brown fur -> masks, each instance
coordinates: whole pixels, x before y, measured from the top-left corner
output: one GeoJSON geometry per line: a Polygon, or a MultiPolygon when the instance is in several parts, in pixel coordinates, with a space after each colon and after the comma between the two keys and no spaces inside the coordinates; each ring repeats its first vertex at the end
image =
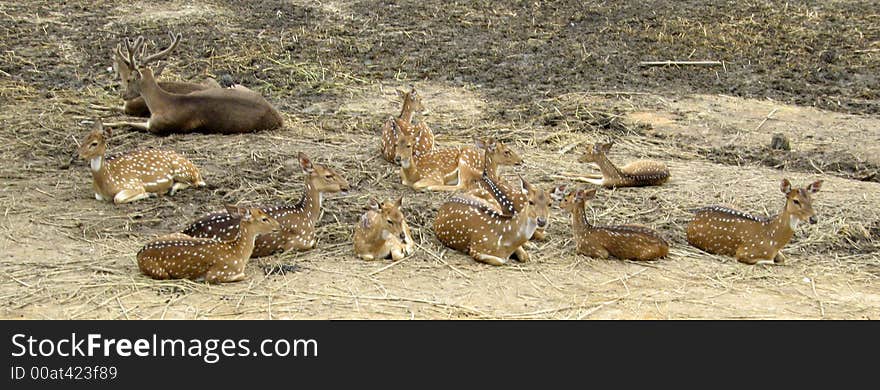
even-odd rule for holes
{"type": "Polygon", "coordinates": [[[79,153],[81,158],[90,162],[90,170],[92,174],[95,193],[98,200],[111,200],[118,204],[130,202],[146,198],[152,195],[174,194],[177,190],[193,186],[201,187],[205,185],[198,168],[189,160],[173,151],[157,150],[143,150],[130,152],[113,158],[106,158],[107,140],[111,135],[110,129],[104,130],[100,122],[96,122],[95,128],[89,133],[80,146],[79,153]]]}
{"type": "MultiPolygon", "coordinates": [[[[269,234],[257,236],[252,257],[265,257],[281,251],[295,250],[300,251],[312,249],[316,243],[316,225],[322,214],[321,204],[322,194],[335,193],[349,190],[349,184],[341,175],[331,168],[321,165],[313,164],[305,154],[299,153],[300,164],[306,176],[304,193],[298,204],[269,207],[262,207],[261,210],[279,222],[282,230],[269,234]]],[[[235,216],[223,212],[210,214],[190,224],[183,232],[194,237],[227,240],[237,235],[237,227],[239,223],[235,216]]]]}
{"type": "MultiPolygon", "coordinates": [[[[130,73],[123,99],[129,100],[141,95],[151,113],[149,120],[144,124],[125,122],[113,125],[128,125],[160,134],[198,132],[228,134],[252,132],[279,128],[283,126],[283,118],[261,95],[242,86],[236,86],[232,88],[210,88],[183,94],[172,93],[163,89],[158,85],[151,68],[144,66],[138,67],[135,54],[144,42],[140,37],[132,48],[127,40],[126,45],[129,55],[126,65],[130,73]]],[[[168,53],[179,41],[181,35],[176,35],[171,46],[158,54],[168,53]]],[[[155,59],[153,54],[149,59],[155,59]]],[[[142,62],[148,61],[141,58],[142,62]]],[[[121,52],[121,48],[116,49],[121,52]]]]}
{"type": "Polygon", "coordinates": [[[243,209],[227,205],[227,211],[239,220],[238,234],[232,239],[223,241],[203,238],[189,238],[179,233],[152,241],[144,246],[137,254],[138,265],[141,272],[155,279],[196,279],[203,278],[209,283],[233,282],[245,279],[244,269],[254,247],[255,238],[258,234],[269,233],[280,229],[280,224],[257,208],[243,209]]]}
{"type": "Polygon", "coordinates": [[[760,260],[768,260],[773,259],[775,263],[784,263],[784,257],[780,251],[793,237],[795,225],[803,221],[816,222],[815,212],[812,206],[812,195],[819,191],[822,181],[817,181],[802,189],[793,189],[788,179],[783,179],[781,189],[786,196],[786,203],[781,213],[771,218],[757,217],[732,209],[716,206],[707,207],[696,210],[694,218],[687,228],[687,239],[690,244],[709,253],[732,256],[742,263],[755,264],[760,260]]]}
{"type": "Polygon", "coordinates": [[[389,118],[382,127],[382,134],[381,153],[385,160],[391,162],[395,161],[398,138],[398,132],[403,132],[407,134],[416,136],[416,141],[413,154],[418,157],[427,153],[434,149],[434,135],[424,122],[414,123],[413,118],[413,113],[425,111],[420,95],[413,86],[410,91],[405,93],[397,91],[403,102],[400,115],[396,118],[389,118]]]}
{"type": "Polygon", "coordinates": [[[664,163],[652,160],[639,160],[628,164],[621,168],[617,168],[607,157],[607,153],[614,143],[598,143],[594,145],[587,145],[585,152],[579,159],[580,162],[592,162],[597,164],[601,171],[601,179],[588,179],[589,182],[609,188],[624,187],[656,186],[664,184],[670,177],[669,171],[664,163]]]}
{"type": "Polygon", "coordinates": [[[591,257],[604,259],[610,256],[620,259],[639,260],[639,261],[654,260],[668,255],[669,248],[667,242],[655,231],[646,227],[637,225],[601,226],[591,226],[586,218],[585,211],[586,201],[595,197],[596,189],[590,190],[578,190],[566,195],[560,206],[571,213],[573,237],[577,245],[577,252],[591,257]]]}
{"type": "Polygon", "coordinates": [[[354,252],[361,258],[365,260],[376,260],[390,257],[396,261],[412,254],[415,246],[405,219],[400,209],[402,202],[402,196],[395,201],[388,200],[380,204],[374,200],[370,200],[370,210],[363,214],[360,220],[356,225],[353,240],[354,252]]]}

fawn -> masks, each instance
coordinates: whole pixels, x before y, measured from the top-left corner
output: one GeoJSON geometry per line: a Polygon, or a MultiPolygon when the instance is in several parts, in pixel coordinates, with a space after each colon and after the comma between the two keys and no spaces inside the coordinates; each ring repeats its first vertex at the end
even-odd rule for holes
{"type": "MultiPolygon", "coordinates": [[[[199,83],[173,81],[158,81],[157,83],[162,90],[175,94],[187,94],[191,92],[212,88],[221,88],[221,85],[211,78],[206,78],[205,82],[199,83]]],[[[131,77],[131,72],[119,50],[114,50],[113,57],[112,67],[118,77],[119,77],[122,91],[128,89],[128,81],[131,77]]],[[[127,115],[141,117],[150,117],[150,111],[142,97],[138,96],[133,98],[124,100],[122,111],[127,115]]],[[[154,73],[154,77],[158,78],[164,68],[159,66],[154,73]]]]}
{"type": "MultiPolygon", "coordinates": [[[[281,223],[281,230],[277,232],[258,236],[256,242],[252,257],[264,257],[279,251],[295,250],[300,251],[312,249],[316,243],[315,227],[322,214],[322,202],[324,194],[335,193],[349,190],[349,184],[341,175],[331,168],[313,163],[304,153],[300,152],[298,156],[301,167],[305,175],[305,190],[298,204],[260,208],[264,212],[281,223]]],[[[182,233],[194,237],[227,240],[237,235],[238,219],[233,215],[221,212],[209,214],[189,225],[182,233]]]]}
{"type": "Polygon", "coordinates": [[[472,147],[437,149],[416,158],[414,151],[417,136],[399,132],[395,161],[401,166],[400,172],[402,183],[418,191],[428,190],[433,191],[452,191],[472,188],[479,179],[483,165],[483,158],[481,153],[472,147]]]}
{"type": "Polygon", "coordinates": [[[596,197],[596,189],[585,190],[581,189],[564,194],[564,185],[554,189],[553,198],[561,202],[560,207],[570,212],[572,217],[572,230],[574,239],[577,244],[577,253],[586,255],[590,257],[605,259],[611,256],[620,259],[638,260],[642,261],[653,260],[667,256],[669,249],[668,243],[655,231],[646,227],[637,225],[599,226],[592,226],[586,218],[585,202],[596,197]]]}
{"type": "Polygon", "coordinates": [[[664,163],[652,160],[640,160],[632,162],[618,169],[607,157],[607,153],[614,143],[597,143],[593,145],[587,145],[585,152],[578,160],[585,163],[597,163],[602,175],[588,175],[587,182],[609,188],[622,187],[630,187],[653,186],[661,185],[669,179],[670,175],[669,171],[664,163]]]}
{"type": "Polygon", "coordinates": [[[205,185],[198,168],[189,160],[173,151],[155,150],[140,150],[109,158],[105,158],[107,143],[112,134],[111,129],[104,129],[100,121],[96,121],[95,125],[81,144],[78,151],[81,158],[90,162],[96,200],[111,200],[117,204],[131,202],[166,193],[172,195],[177,191],[192,186],[200,187],[205,185]]]}
{"type": "Polygon", "coordinates": [[[403,196],[394,201],[388,200],[380,204],[374,200],[370,199],[370,210],[363,214],[355,229],[353,242],[355,253],[364,260],[384,259],[390,257],[396,261],[412,254],[415,246],[405,219],[400,209],[403,196]]]}
{"type": "Polygon", "coordinates": [[[786,203],[781,213],[771,218],[755,216],[736,210],[719,206],[711,206],[693,210],[695,217],[688,226],[687,239],[690,244],[709,253],[732,256],[742,263],[753,265],[760,260],[772,260],[777,264],[784,263],[785,258],[780,251],[791,239],[799,222],[806,221],[815,225],[817,219],[812,203],[812,195],[820,191],[822,180],[816,181],[804,188],[793,188],[788,179],[782,179],[781,190],[786,195],[786,203]]]}
{"type": "Polygon", "coordinates": [[[530,256],[522,247],[532,236],[537,228],[546,226],[548,217],[549,197],[547,193],[519,178],[519,187],[512,190],[497,185],[485,174],[482,179],[486,181],[499,205],[511,205],[512,213],[501,212],[482,200],[468,195],[457,196],[444,203],[439,209],[433,225],[436,237],[445,245],[454,249],[465,252],[477,261],[497,266],[505,264],[512,254],[516,254],[518,260],[522,262],[530,261],[530,256]]]}
{"type": "Polygon", "coordinates": [[[245,279],[244,269],[254,247],[256,236],[280,230],[280,224],[258,208],[240,208],[233,206],[226,206],[228,213],[234,216],[239,224],[236,230],[237,234],[227,240],[217,240],[205,238],[194,238],[178,233],[161,237],[145,245],[137,254],[138,265],[141,272],[155,279],[203,279],[209,283],[234,282],[245,279]]]}
{"type": "Polygon", "coordinates": [[[127,86],[122,96],[125,101],[141,96],[152,114],[145,123],[119,122],[107,125],[118,126],[129,126],[139,129],[161,134],[176,132],[184,133],[196,131],[210,133],[232,134],[279,128],[283,126],[283,118],[261,95],[242,86],[236,86],[232,88],[209,88],[184,94],[178,94],[163,90],[157,83],[152,69],[145,64],[163,58],[178,45],[182,34],[172,35],[172,43],[168,48],[146,57],[143,37],[138,37],[133,46],[129,40],[124,40],[127,56],[123,55],[121,45],[117,45],[117,51],[129,73],[129,78],[123,83],[127,86]]]}
{"type": "Polygon", "coordinates": [[[389,162],[395,162],[396,150],[398,139],[398,131],[404,131],[408,134],[416,133],[416,141],[413,154],[417,157],[429,152],[434,149],[434,137],[433,133],[424,122],[414,123],[413,118],[414,112],[419,112],[424,111],[421,98],[413,85],[410,91],[405,93],[398,90],[397,93],[403,99],[401,113],[397,118],[391,117],[388,118],[382,128],[382,135],[381,152],[384,159],[389,162]]]}

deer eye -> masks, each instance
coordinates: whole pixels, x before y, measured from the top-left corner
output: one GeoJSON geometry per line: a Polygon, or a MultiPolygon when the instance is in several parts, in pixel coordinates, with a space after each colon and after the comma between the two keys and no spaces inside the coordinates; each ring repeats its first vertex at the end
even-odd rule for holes
{"type": "Polygon", "coordinates": [[[535,205],[535,202],[530,200],[529,203],[529,205],[535,205]]]}
{"type": "Polygon", "coordinates": [[[97,146],[98,144],[98,142],[97,141],[93,141],[91,144],[91,146],[97,146]]]}
{"type": "Polygon", "coordinates": [[[390,224],[392,224],[393,223],[391,219],[387,219],[387,223],[390,224]]]}
{"type": "Polygon", "coordinates": [[[262,217],[261,220],[263,222],[268,222],[268,218],[266,217],[262,217]]]}

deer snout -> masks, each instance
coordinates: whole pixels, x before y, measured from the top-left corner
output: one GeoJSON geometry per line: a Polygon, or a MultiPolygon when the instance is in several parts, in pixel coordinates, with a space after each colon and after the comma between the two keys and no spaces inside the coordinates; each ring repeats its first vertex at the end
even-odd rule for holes
{"type": "Polygon", "coordinates": [[[402,231],[399,235],[400,241],[401,239],[402,244],[407,244],[407,241],[406,234],[403,232],[402,231]]]}
{"type": "Polygon", "coordinates": [[[538,227],[545,227],[547,223],[547,218],[545,217],[538,217],[537,219],[537,223],[538,227]]]}
{"type": "Polygon", "coordinates": [[[401,162],[401,157],[399,156],[395,156],[394,161],[396,164],[400,164],[401,162]]]}
{"type": "Polygon", "coordinates": [[[810,224],[816,224],[818,220],[818,217],[814,215],[810,217],[809,218],[808,220],[810,224]]]}

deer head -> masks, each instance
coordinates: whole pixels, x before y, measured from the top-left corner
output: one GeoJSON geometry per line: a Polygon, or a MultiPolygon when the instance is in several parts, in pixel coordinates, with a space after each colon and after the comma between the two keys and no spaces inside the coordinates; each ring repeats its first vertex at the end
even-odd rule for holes
{"type": "Polygon", "coordinates": [[[613,145],[613,142],[606,143],[596,143],[592,145],[586,145],[585,151],[580,157],[578,161],[583,163],[587,163],[596,162],[602,157],[610,150],[613,145]]]}
{"type": "Polygon", "coordinates": [[[407,244],[407,239],[403,227],[405,219],[401,211],[402,202],[403,196],[401,196],[395,201],[387,200],[381,204],[371,198],[369,206],[370,211],[379,217],[371,219],[366,216],[362,221],[364,229],[377,229],[381,231],[381,239],[387,240],[393,237],[398,237],[402,244],[407,244]]]}
{"type": "Polygon", "coordinates": [[[408,92],[404,92],[396,89],[398,96],[402,99],[404,110],[408,110],[411,112],[423,112],[425,108],[422,103],[422,99],[420,94],[416,90],[414,86],[411,86],[411,90],[408,92]]]}
{"type": "Polygon", "coordinates": [[[492,165],[510,165],[515,166],[523,164],[523,159],[518,154],[505,144],[497,141],[495,138],[491,137],[483,139],[475,137],[474,142],[476,147],[485,150],[485,155],[487,160],[491,160],[492,165]]]}
{"type": "Polygon", "coordinates": [[[578,189],[565,195],[560,204],[560,208],[572,212],[576,210],[584,208],[586,201],[595,198],[596,194],[596,189],[578,189]]]}
{"type": "Polygon", "coordinates": [[[110,137],[112,133],[109,128],[104,129],[101,121],[96,121],[93,128],[82,142],[78,149],[79,157],[85,160],[90,160],[97,157],[104,156],[107,147],[106,142],[110,137]]]}
{"type": "Polygon", "coordinates": [[[520,189],[521,193],[525,196],[528,202],[527,215],[530,219],[534,219],[537,223],[537,227],[542,228],[546,227],[548,223],[549,207],[551,199],[548,193],[545,191],[532,185],[520,176],[521,189],[520,189]]]}
{"type": "Polygon", "coordinates": [[[281,226],[278,221],[268,215],[258,208],[245,208],[232,205],[225,205],[227,211],[231,216],[240,218],[241,227],[258,234],[264,234],[276,232],[281,230],[281,226]]]}
{"type": "Polygon", "coordinates": [[[392,129],[397,134],[398,142],[395,153],[395,162],[405,169],[408,169],[413,162],[413,153],[416,142],[416,136],[411,134],[407,131],[402,131],[402,130],[396,121],[392,121],[392,129]]]}
{"type": "Polygon", "coordinates": [[[179,32],[178,34],[169,33],[172,40],[171,44],[165,49],[153,54],[147,56],[143,37],[139,36],[133,44],[129,39],[124,39],[125,53],[122,49],[122,44],[117,45],[115,54],[117,71],[121,78],[124,89],[122,93],[122,99],[129,100],[138,97],[143,89],[143,81],[146,79],[150,80],[159,75],[164,67],[161,66],[157,68],[155,74],[151,68],[147,67],[149,63],[163,59],[175,49],[179,43],[182,36],[179,32]]]}
{"type": "Polygon", "coordinates": [[[817,220],[812,204],[812,195],[819,191],[823,182],[822,180],[816,181],[804,188],[793,188],[788,179],[782,179],[780,190],[786,195],[786,200],[785,211],[791,216],[793,225],[801,221],[809,221],[810,224],[815,224],[817,220]]]}
{"type": "Polygon", "coordinates": [[[333,169],[319,164],[314,164],[305,153],[301,152],[298,155],[301,168],[307,176],[307,180],[318,192],[325,193],[334,193],[344,191],[348,191],[350,188],[349,184],[345,178],[333,169]]]}

